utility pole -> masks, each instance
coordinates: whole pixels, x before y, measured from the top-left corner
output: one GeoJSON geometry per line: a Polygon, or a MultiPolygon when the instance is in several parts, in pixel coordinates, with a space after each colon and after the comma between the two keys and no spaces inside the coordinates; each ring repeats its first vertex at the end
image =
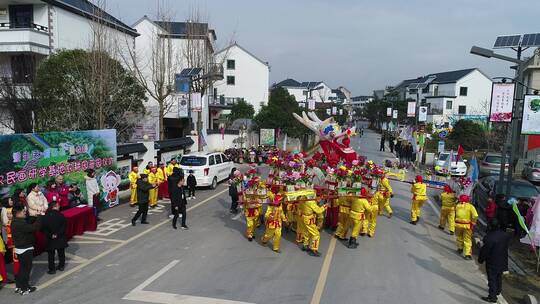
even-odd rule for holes
{"type": "MultiPolygon", "coordinates": [[[[507,136],[507,141],[509,141],[508,150],[509,150],[508,171],[506,181],[506,186],[505,193],[507,198],[509,198],[511,194],[511,185],[514,168],[514,159],[516,156],[516,150],[519,144],[519,138],[520,134],[519,128],[522,108],[523,90],[523,75],[522,71],[523,69],[522,64],[517,64],[515,76],[515,93],[513,103],[513,115],[511,124],[507,136]]],[[[522,49],[519,45],[517,51],[517,60],[521,60],[522,49]]],[[[501,176],[504,176],[504,167],[501,165],[501,176]]],[[[498,182],[502,185],[504,178],[500,178],[498,182]]]]}

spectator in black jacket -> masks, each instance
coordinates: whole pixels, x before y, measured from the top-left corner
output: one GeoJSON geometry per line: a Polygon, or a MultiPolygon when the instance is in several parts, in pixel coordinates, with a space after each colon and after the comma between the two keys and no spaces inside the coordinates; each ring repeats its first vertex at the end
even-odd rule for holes
{"type": "Polygon", "coordinates": [[[229,194],[231,198],[231,204],[230,213],[235,214],[239,213],[238,212],[238,204],[239,196],[237,188],[237,186],[234,182],[236,168],[233,168],[229,176],[229,194]]]}
{"type": "Polygon", "coordinates": [[[495,218],[488,223],[488,232],[483,239],[483,245],[480,250],[478,261],[481,264],[485,262],[488,281],[489,293],[487,297],[482,297],[482,300],[493,303],[497,303],[497,296],[502,292],[502,276],[503,272],[508,270],[508,248],[511,235],[501,230],[498,220],[495,218]]]}
{"type": "Polygon", "coordinates": [[[195,194],[195,189],[197,185],[197,182],[195,177],[193,174],[193,170],[189,170],[189,174],[187,178],[188,197],[188,199],[196,199],[195,194]]]}
{"type": "Polygon", "coordinates": [[[60,209],[58,202],[54,201],[49,206],[49,208],[42,220],[42,224],[41,229],[47,237],[48,269],[48,274],[55,274],[56,270],[63,271],[65,266],[65,249],[68,245],[65,235],[66,220],[63,214],[59,211],[60,209]],[[59,261],[58,267],[55,267],[55,252],[57,252],[59,261]]]}
{"type": "Polygon", "coordinates": [[[186,230],[188,229],[186,222],[186,216],[187,218],[186,209],[187,201],[184,189],[184,175],[177,171],[173,171],[173,175],[171,175],[169,179],[170,183],[171,201],[171,205],[173,216],[172,225],[174,229],[177,229],[177,221],[180,214],[182,215],[181,225],[181,229],[186,230]]]}
{"type": "Polygon", "coordinates": [[[149,199],[149,191],[155,187],[148,182],[148,174],[141,174],[137,182],[137,193],[138,211],[132,219],[132,225],[135,226],[138,218],[141,217],[141,224],[150,224],[146,220],[148,211],[149,199]]]}
{"type": "Polygon", "coordinates": [[[33,247],[35,240],[34,233],[39,230],[41,221],[40,216],[32,223],[28,223],[25,208],[22,204],[16,204],[13,208],[13,219],[11,224],[13,240],[15,248],[15,252],[19,261],[20,265],[19,271],[16,277],[16,287],[15,291],[21,295],[25,295],[35,291],[37,287],[30,286],[29,280],[33,262],[33,253],[34,247],[33,247]]]}

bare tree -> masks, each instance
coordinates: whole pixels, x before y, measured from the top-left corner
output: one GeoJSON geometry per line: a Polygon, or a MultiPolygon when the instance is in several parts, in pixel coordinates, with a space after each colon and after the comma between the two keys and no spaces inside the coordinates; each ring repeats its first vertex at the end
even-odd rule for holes
{"type": "Polygon", "coordinates": [[[29,133],[33,131],[33,109],[36,105],[36,101],[33,96],[31,86],[28,84],[22,84],[14,83],[12,78],[5,74],[0,77],[0,127],[7,130],[10,130],[16,133],[29,133]]]}
{"type": "Polygon", "coordinates": [[[149,38],[150,42],[142,54],[136,54],[135,50],[129,49],[127,56],[124,56],[124,61],[128,69],[134,74],[136,78],[143,87],[149,96],[157,102],[159,110],[159,139],[165,139],[163,120],[165,116],[170,112],[173,106],[171,95],[174,91],[175,77],[175,73],[181,70],[181,65],[179,59],[179,54],[172,40],[171,29],[171,23],[173,19],[171,11],[165,7],[159,0],[156,16],[156,20],[160,21],[160,26],[153,28],[149,38]]]}

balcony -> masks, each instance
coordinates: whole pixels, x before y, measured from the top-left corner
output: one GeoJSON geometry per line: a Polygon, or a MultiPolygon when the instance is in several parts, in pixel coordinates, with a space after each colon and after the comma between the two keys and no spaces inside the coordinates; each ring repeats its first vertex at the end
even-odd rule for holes
{"type": "Polygon", "coordinates": [[[208,79],[215,81],[224,79],[224,69],[222,65],[220,64],[213,63],[208,65],[208,71],[204,76],[203,74],[203,78],[208,79]]]}
{"type": "Polygon", "coordinates": [[[32,23],[24,24],[20,24],[0,23],[0,53],[11,52],[18,52],[16,53],[25,52],[36,53],[44,55],[49,55],[50,51],[49,42],[49,29],[44,26],[32,23]]]}
{"type": "Polygon", "coordinates": [[[208,97],[209,107],[210,107],[226,109],[229,109],[239,100],[244,98],[237,97],[233,97],[215,96],[211,95],[208,97]]]}

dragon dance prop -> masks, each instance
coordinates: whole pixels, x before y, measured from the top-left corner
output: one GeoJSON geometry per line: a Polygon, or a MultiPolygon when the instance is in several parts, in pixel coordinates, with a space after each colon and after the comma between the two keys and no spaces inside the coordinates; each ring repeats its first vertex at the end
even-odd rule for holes
{"type": "Polygon", "coordinates": [[[333,117],[330,117],[324,120],[320,120],[314,112],[310,112],[307,114],[303,111],[301,116],[293,112],[293,116],[301,123],[316,134],[318,137],[318,143],[322,150],[325,156],[329,166],[335,167],[340,161],[349,164],[358,158],[356,153],[350,146],[350,137],[355,133],[355,127],[343,130],[335,121],[333,117]]]}

